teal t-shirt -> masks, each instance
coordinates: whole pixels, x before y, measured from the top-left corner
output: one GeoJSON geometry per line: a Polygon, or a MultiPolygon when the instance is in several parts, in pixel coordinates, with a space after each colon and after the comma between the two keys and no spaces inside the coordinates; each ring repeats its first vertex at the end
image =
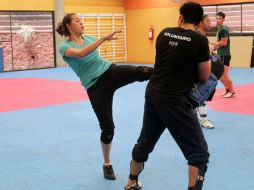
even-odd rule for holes
{"type": "Polygon", "coordinates": [[[219,48],[217,51],[218,55],[222,56],[229,55],[230,55],[230,36],[228,28],[225,26],[223,25],[219,27],[217,33],[217,41],[218,41],[222,40],[220,39],[223,38],[227,37],[228,39],[227,45],[219,48]]]}
{"type": "Polygon", "coordinates": [[[91,44],[97,40],[93,38],[93,37],[85,35],[81,35],[84,40],[84,45],[79,45],[74,42],[69,40],[65,40],[60,46],[59,50],[64,60],[73,70],[80,79],[81,82],[83,86],[87,89],[96,83],[98,77],[104,73],[110,66],[111,62],[99,56],[99,54],[98,50],[96,50],[86,56],[82,57],[68,57],[64,56],[65,51],[69,48],[83,48],[91,44]]]}

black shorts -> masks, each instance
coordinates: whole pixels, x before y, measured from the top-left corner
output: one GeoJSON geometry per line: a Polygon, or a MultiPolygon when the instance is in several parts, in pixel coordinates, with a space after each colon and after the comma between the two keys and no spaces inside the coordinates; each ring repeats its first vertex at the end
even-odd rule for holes
{"type": "Polygon", "coordinates": [[[220,56],[220,57],[222,61],[225,66],[230,66],[231,55],[223,55],[225,56],[220,56]]]}

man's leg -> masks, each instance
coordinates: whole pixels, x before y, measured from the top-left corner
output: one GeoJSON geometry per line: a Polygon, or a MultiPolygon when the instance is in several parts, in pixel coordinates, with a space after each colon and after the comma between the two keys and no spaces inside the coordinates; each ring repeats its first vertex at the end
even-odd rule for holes
{"type": "Polygon", "coordinates": [[[127,190],[137,190],[141,189],[142,185],[141,184],[138,180],[138,177],[140,173],[141,173],[144,168],[144,162],[140,163],[133,160],[132,159],[130,166],[130,173],[128,179],[127,185],[125,185],[124,189],[127,190]]]}
{"type": "Polygon", "coordinates": [[[188,186],[190,187],[195,186],[198,176],[198,168],[193,166],[189,166],[189,170],[188,168],[189,172],[189,182],[188,186]]]}
{"type": "Polygon", "coordinates": [[[132,153],[132,160],[130,166],[130,173],[127,184],[125,187],[125,190],[137,190],[141,188],[141,186],[139,182],[138,181],[138,177],[141,171],[143,170],[144,166],[144,162],[146,162],[148,158],[149,152],[150,154],[153,150],[155,145],[166,127],[164,123],[158,115],[156,109],[154,105],[150,100],[146,99],[145,106],[143,122],[143,125],[140,136],[138,140],[136,145],[134,147],[132,153]]]}
{"type": "Polygon", "coordinates": [[[196,166],[189,165],[189,179],[188,190],[202,190],[203,182],[204,182],[205,174],[207,170],[207,166],[206,164],[202,165],[204,164],[200,165],[194,165],[196,166]]]}
{"type": "Polygon", "coordinates": [[[208,162],[209,154],[206,142],[202,131],[196,116],[191,107],[188,103],[184,103],[181,105],[177,105],[169,109],[166,107],[160,107],[159,111],[161,116],[166,124],[169,131],[182,151],[185,157],[188,161],[189,169],[189,188],[195,188],[192,190],[201,190],[204,178],[204,174],[206,170],[206,165],[208,162]],[[169,114],[172,117],[168,117],[169,114]]]}
{"type": "Polygon", "coordinates": [[[223,79],[225,82],[227,86],[228,92],[222,96],[225,98],[230,98],[235,96],[236,94],[234,89],[232,80],[230,79],[229,72],[229,66],[226,66],[225,64],[224,68],[225,68],[224,70],[223,79]]]}
{"type": "Polygon", "coordinates": [[[236,96],[235,89],[234,91],[233,83],[229,76],[229,69],[230,65],[231,55],[227,55],[225,56],[221,56],[221,59],[224,65],[224,71],[223,75],[220,80],[224,86],[225,88],[225,92],[222,94],[223,98],[230,98],[236,96]]]}

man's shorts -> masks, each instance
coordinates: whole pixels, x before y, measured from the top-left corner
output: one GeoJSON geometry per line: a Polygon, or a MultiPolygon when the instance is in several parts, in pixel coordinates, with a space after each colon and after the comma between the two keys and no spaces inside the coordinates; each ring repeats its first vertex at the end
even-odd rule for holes
{"type": "Polygon", "coordinates": [[[223,55],[225,56],[220,56],[222,61],[225,66],[230,66],[231,55],[223,55]]]}

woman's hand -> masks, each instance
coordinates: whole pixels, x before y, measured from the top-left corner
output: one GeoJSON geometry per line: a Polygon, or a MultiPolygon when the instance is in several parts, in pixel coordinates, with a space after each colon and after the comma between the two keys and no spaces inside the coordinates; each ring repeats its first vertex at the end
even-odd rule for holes
{"type": "Polygon", "coordinates": [[[123,32],[121,30],[117,30],[109,34],[102,37],[106,42],[106,40],[109,41],[119,39],[113,35],[115,35],[115,34],[123,32]]]}

